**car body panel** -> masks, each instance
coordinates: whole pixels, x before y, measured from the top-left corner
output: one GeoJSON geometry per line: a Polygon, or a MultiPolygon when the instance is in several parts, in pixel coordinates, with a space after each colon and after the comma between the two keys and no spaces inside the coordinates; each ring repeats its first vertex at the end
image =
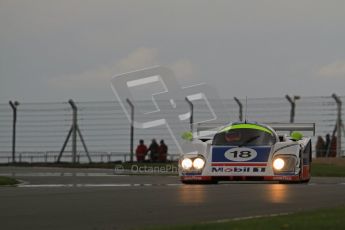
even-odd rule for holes
{"type": "MultiPolygon", "coordinates": [[[[216,145],[210,141],[203,142],[198,139],[193,140],[193,144],[197,145],[201,151],[193,155],[182,155],[180,162],[186,157],[192,159],[199,157],[205,159],[205,167],[201,170],[185,170],[180,166],[179,174],[182,182],[213,181],[233,180],[276,181],[304,182],[310,180],[311,152],[311,137],[304,137],[299,140],[294,140],[287,136],[279,136],[277,131],[268,126],[256,123],[252,123],[267,129],[272,131],[272,136],[276,139],[275,143],[268,145],[262,145],[257,144],[252,146],[220,145],[216,145]],[[280,171],[273,167],[273,161],[278,158],[283,159],[284,163],[284,168],[280,171]]],[[[215,135],[222,132],[226,132],[230,129],[224,129],[223,125],[215,135]]],[[[260,130],[263,132],[267,132],[267,130],[260,130]]]]}

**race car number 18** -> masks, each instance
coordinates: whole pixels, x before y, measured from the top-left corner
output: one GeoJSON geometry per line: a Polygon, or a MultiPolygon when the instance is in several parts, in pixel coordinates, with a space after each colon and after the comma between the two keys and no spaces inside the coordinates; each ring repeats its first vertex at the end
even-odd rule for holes
{"type": "Polygon", "coordinates": [[[257,156],[257,152],[253,149],[247,148],[233,148],[228,150],[227,150],[224,155],[226,158],[232,161],[248,161],[253,159],[257,156]]]}

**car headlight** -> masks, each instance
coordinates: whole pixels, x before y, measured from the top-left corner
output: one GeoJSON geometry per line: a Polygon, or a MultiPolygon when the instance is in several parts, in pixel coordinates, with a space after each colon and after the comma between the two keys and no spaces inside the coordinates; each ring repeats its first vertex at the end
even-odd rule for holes
{"type": "Polygon", "coordinates": [[[274,169],[279,170],[283,169],[285,165],[285,161],[283,160],[284,159],[278,158],[273,161],[273,165],[274,169]]]}
{"type": "Polygon", "coordinates": [[[294,173],[298,173],[298,171],[296,171],[296,166],[297,168],[299,163],[297,157],[293,155],[278,155],[277,157],[276,155],[272,163],[273,168],[275,172],[275,174],[294,173]]]}
{"type": "Polygon", "coordinates": [[[193,164],[192,160],[188,158],[184,158],[181,163],[182,168],[186,170],[192,169],[190,168],[194,165],[193,164]]]}
{"type": "Polygon", "coordinates": [[[205,164],[205,160],[199,157],[195,159],[194,159],[193,163],[193,167],[198,170],[202,169],[203,168],[205,164]]]}

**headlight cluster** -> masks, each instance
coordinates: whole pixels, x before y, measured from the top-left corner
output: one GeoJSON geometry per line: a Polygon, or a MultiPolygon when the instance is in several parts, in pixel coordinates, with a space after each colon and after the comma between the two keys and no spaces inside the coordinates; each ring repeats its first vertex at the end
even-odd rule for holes
{"type": "Polygon", "coordinates": [[[296,157],[292,156],[277,156],[273,161],[273,169],[274,169],[276,173],[285,172],[294,172],[295,170],[296,165],[297,161],[296,157]]]}
{"type": "Polygon", "coordinates": [[[205,160],[203,158],[199,157],[198,157],[194,159],[186,158],[184,158],[181,163],[182,168],[185,170],[189,170],[193,168],[193,169],[200,170],[204,167],[205,163],[205,160]]]}
{"type": "Polygon", "coordinates": [[[273,161],[273,165],[274,169],[279,170],[283,169],[285,164],[285,161],[283,159],[279,158],[278,158],[273,161]]]}
{"type": "Polygon", "coordinates": [[[181,163],[182,167],[182,168],[187,170],[191,168],[192,168],[193,164],[192,160],[188,158],[184,158],[186,159],[183,159],[181,163]]]}

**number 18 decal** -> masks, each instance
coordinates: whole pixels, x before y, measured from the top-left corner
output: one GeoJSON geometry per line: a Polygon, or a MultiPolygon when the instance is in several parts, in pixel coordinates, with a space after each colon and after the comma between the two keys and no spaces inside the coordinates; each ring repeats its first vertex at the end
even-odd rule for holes
{"type": "Polygon", "coordinates": [[[227,150],[224,155],[226,158],[232,161],[249,161],[253,159],[257,156],[257,152],[253,149],[247,148],[233,148],[228,150],[227,150]]]}

